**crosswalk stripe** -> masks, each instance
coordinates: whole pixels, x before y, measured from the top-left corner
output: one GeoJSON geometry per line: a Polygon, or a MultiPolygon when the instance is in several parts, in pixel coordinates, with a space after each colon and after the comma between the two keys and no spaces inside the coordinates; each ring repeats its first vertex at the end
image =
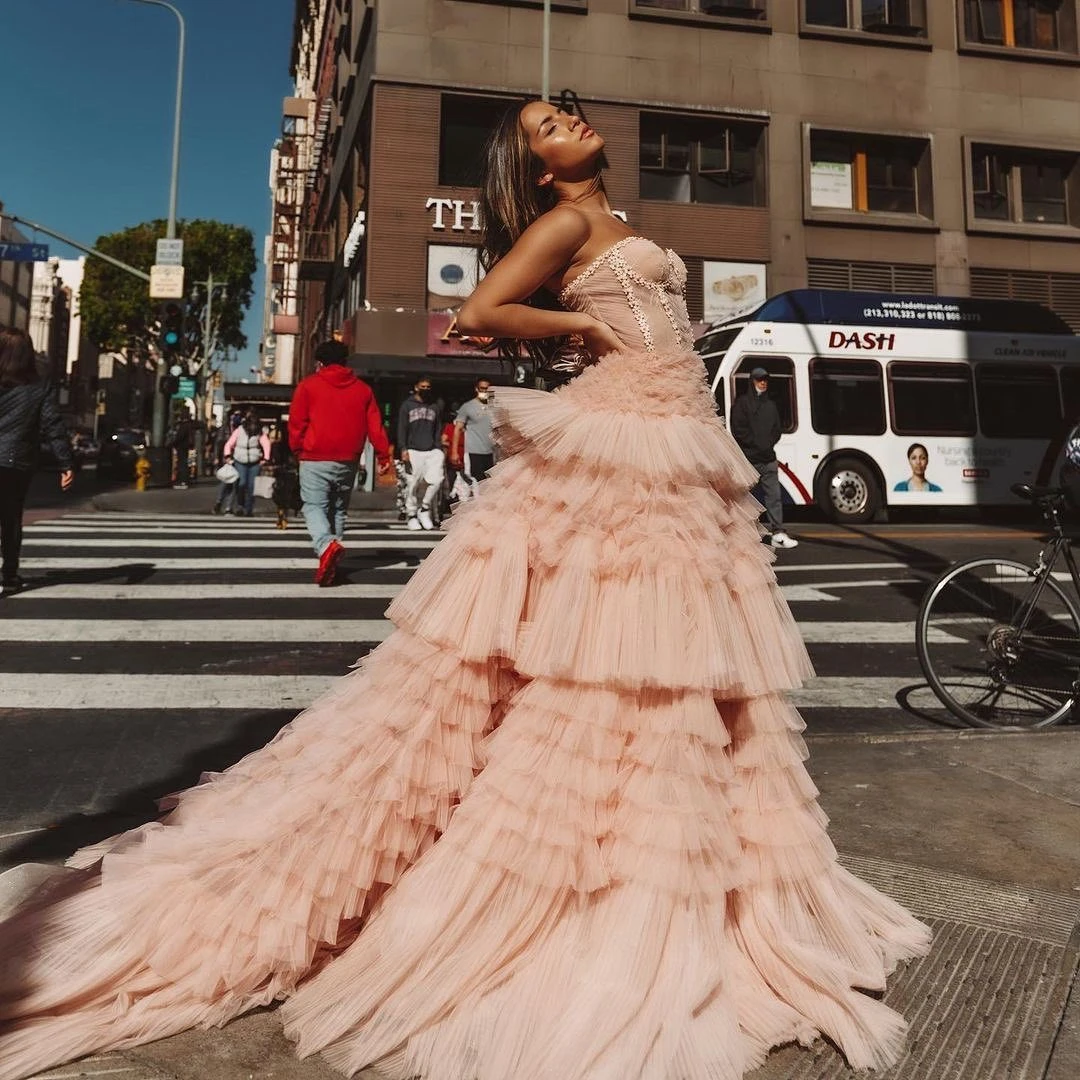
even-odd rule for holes
{"type": "MultiPolygon", "coordinates": [[[[83,538],[73,541],[66,538],[51,541],[47,538],[34,536],[26,546],[32,551],[34,547],[68,544],[75,550],[91,548],[114,548],[123,550],[170,547],[219,549],[242,548],[311,549],[310,542],[299,536],[284,538],[271,535],[263,538],[228,538],[178,537],[173,539],[136,537],[96,538],[83,538]]],[[[414,538],[404,536],[381,539],[363,539],[348,537],[346,543],[347,549],[363,550],[408,547],[431,548],[440,543],[438,539],[423,537],[414,538]]]]}
{"type": "MultiPolygon", "coordinates": [[[[177,709],[179,702],[184,711],[197,709],[294,710],[306,707],[338,683],[340,676],[274,675],[167,675],[89,674],[53,675],[38,673],[0,674],[0,708],[32,710],[42,708],[45,701],[50,710],[136,710],[148,713],[155,710],[177,709]]],[[[807,686],[789,695],[797,708],[856,707],[863,709],[897,708],[895,695],[912,687],[913,677],[865,677],[830,676],[811,679],[807,686]]]]}
{"type": "MultiPolygon", "coordinates": [[[[43,642],[176,642],[375,642],[384,640],[394,627],[384,619],[369,620],[209,619],[48,619],[18,618],[0,620],[0,642],[14,643],[43,642]]],[[[915,628],[908,622],[824,622],[806,621],[798,626],[806,644],[913,644],[915,628]]],[[[931,638],[938,643],[957,643],[965,639],[934,628],[931,638]]]]}
{"type": "MultiPolygon", "coordinates": [[[[315,564],[314,554],[305,558],[269,557],[245,558],[191,558],[142,556],[143,560],[157,570],[198,571],[205,572],[223,570],[246,570],[311,571],[315,564]]],[[[125,565],[139,564],[140,555],[133,553],[127,560],[120,555],[111,558],[99,557],[30,557],[21,559],[20,566],[24,571],[62,571],[105,570],[114,569],[120,572],[125,565]]],[[[393,570],[415,570],[417,563],[404,560],[365,568],[373,573],[393,570]]],[[[385,550],[385,545],[375,545],[385,550]]]]}
{"type": "Polygon", "coordinates": [[[349,620],[318,619],[312,620],[222,618],[218,619],[19,619],[0,620],[0,643],[29,643],[33,642],[85,644],[111,642],[170,643],[209,642],[295,643],[344,642],[370,643],[382,641],[393,631],[393,625],[385,619],[349,620]]]}
{"type": "Polygon", "coordinates": [[[229,583],[211,584],[186,582],[166,585],[152,584],[131,585],[103,583],[83,584],[45,583],[12,596],[6,603],[15,602],[21,606],[35,600],[152,601],[247,599],[251,600],[310,599],[315,596],[344,597],[350,599],[391,599],[399,594],[405,585],[394,583],[359,582],[342,582],[334,587],[332,593],[319,593],[310,580],[306,582],[254,582],[249,584],[229,583]]]}

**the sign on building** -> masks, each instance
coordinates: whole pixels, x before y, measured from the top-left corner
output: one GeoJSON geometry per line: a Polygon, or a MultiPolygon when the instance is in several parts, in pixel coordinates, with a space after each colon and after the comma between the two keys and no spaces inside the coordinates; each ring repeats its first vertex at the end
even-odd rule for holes
{"type": "Polygon", "coordinates": [[[432,356],[493,356],[493,339],[488,337],[474,337],[461,334],[457,329],[455,316],[451,313],[430,312],[427,317],[427,355],[432,356]]]}
{"type": "Polygon", "coordinates": [[[754,310],[767,300],[766,264],[706,260],[703,264],[703,312],[705,321],[709,323],[734,318],[754,310]]]}
{"type": "Polygon", "coordinates": [[[151,299],[182,299],[184,295],[184,267],[180,265],[155,265],[151,267],[149,289],[149,295],[151,299]]]}
{"type": "Polygon", "coordinates": [[[428,248],[427,285],[427,309],[434,311],[457,308],[472,293],[484,272],[479,264],[477,248],[462,245],[432,244],[428,248]]]}
{"type": "Polygon", "coordinates": [[[849,210],[853,208],[852,166],[849,162],[812,162],[810,167],[811,205],[816,208],[845,209],[849,210]]]}

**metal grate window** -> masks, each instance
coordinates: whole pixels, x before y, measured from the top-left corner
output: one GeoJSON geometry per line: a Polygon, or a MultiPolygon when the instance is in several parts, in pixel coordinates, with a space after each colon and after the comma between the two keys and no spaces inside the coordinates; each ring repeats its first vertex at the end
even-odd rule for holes
{"type": "Polygon", "coordinates": [[[970,271],[970,287],[972,297],[991,299],[1013,299],[1034,301],[1049,307],[1072,327],[1074,331],[1080,333],[1080,274],[972,267],[970,271]]]}
{"type": "Polygon", "coordinates": [[[932,264],[906,264],[818,259],[809,259],[807,265],[807,283],[810,288],[904,293],[932,295],[936,292],[936,267],[932,264]]]}

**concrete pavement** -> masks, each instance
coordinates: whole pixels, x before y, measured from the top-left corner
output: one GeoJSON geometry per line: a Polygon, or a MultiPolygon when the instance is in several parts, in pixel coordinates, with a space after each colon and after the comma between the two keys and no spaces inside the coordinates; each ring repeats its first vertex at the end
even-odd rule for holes
{"type": "MultiPolygon", "coordinates": [[[[1071,1080],[1080,1077],[1080,993],[1076,985],[1080,935],[1067,932],[1080,921],[1080,730],[1075,726],[1034,733],[970,732],[913,732],[809,735],[809,768],[831,821],[830,835],[851,869],[897,897],[933,924],[937,942],[931,956],[895,975],[888,995],[913,1021],[910,1056],[897,1069],[878,1075],[880,1080],[1071,1080]]],[[[319,1061],[298,1062],[282,1036],[273,1010],[266,1010],[211,1032],[188,1033],[145,1047],[84,1062],[51,1073],[55,1077],[118,1075],[127,1080],[247,1080],[251,1077],[326,1080],[335,1075],[319,1061]]],[[[92,494],[82,508],[115,512],[208,514],[217,486],[208,483],[187,490],[111,491],[92,494]]],[[[823,1046],[813,1051],[786,1049],[775,1053],[752,1080],[798,1080],[846,1075],[836,1054],[823,1046]]],[[[354,503],[355,509],[393,514],[393,490],[387,488],[354,503]]],[[[271,514],[271,504],[260,499],[256,511],[271,514]]]]}

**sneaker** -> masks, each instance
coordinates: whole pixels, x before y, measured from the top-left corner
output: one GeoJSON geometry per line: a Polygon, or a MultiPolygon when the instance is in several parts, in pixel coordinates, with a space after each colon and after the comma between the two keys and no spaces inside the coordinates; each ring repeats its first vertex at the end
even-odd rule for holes
{"type": "Polygon", "coordinates": [[[23,590],[26,585],[25,580],[15,575],[14,577],[6,578],[0,583],[0,596],[5,596],[12,595],[23,590]]]}
{"type": "Polygon", "coordinates": [[[215,503],[211,511],[213,515],[222,515],[222,509],[221,504],[215,503]]]}
{"type": "Polygon", "coordinates": [[[429,509],[423,507],[418,514],[419,525],[423,530],[428,531],[435,529],[435,524],[429,509]]]}
{"type": "Polygon", "coordinates": [[[232,509],[224,511],[224,516],[234,516],[234,513],[232,509]]]}
{"type": "Polygon", "coordinates": [[[770,539],[771,547],[789,549],[797,547],[799,542],[782,530],[778,530],[772,534],[770,539]]]}
{"type": "Polygon", "coordinates": [[[315,583],[322,587],[327,587],[333,585],[338,565],[345,552],[344,546],[334,538],[320,557],[319,564],[315,576],[315,583]]]}
{"type": "Polygon", "coordinates": [[[406,526],[409,531],[421,531],[423,527],[418,519],[415,515],[408,518],[406,526]]]}

